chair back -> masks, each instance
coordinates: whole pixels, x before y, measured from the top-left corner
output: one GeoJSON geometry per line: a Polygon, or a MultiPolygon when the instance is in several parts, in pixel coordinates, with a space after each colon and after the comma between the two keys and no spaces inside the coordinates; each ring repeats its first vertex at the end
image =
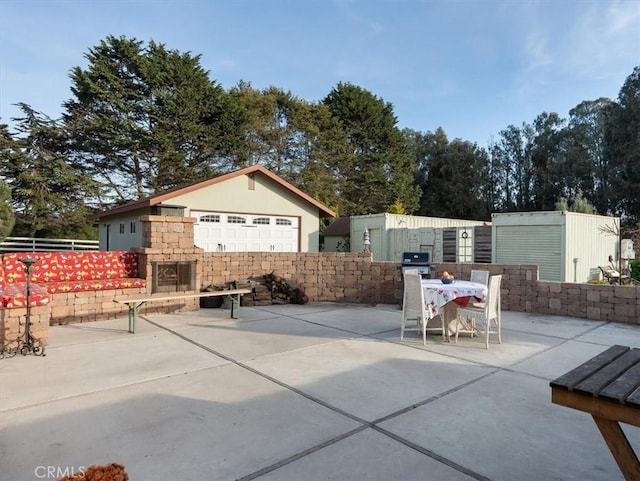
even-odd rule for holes
{"type": "Polygon", "coordinates": [[[484,285],[488,285],[489,277],[489,271],[485,270],[471,270],[470,280],[471,282],[480,283],[484,285]]]}
{"type": "Polygon", "coordinates": [[[406,318],[425,317],[426,309],[424,298],[424,292],[422,286],[422,278],[420,273],[416,270],[406,270],[403,275],[404,288],[403,303],[403,309],[406,318]]]}
{"type": "Polygon", "coordinates": [[[488,291],[487,297],[485,305],[485,315],[487,319],[495,319],[499,315],[501,307],[500,290],[501,285],[502,275],[494,275],[489,278],[488,291]]]}

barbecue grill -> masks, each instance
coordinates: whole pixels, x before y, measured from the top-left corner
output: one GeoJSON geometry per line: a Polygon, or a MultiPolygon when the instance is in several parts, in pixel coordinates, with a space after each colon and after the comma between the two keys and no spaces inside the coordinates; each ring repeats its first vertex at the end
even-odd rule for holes
{"type": "Polygon", "coordinates": [[[417,270],[420,274],[422,278],[430,278],[431,274],[430,257],[428,252],[404,252],[402,256],[401,267],[402,275],[407,270],[417,270]]]}

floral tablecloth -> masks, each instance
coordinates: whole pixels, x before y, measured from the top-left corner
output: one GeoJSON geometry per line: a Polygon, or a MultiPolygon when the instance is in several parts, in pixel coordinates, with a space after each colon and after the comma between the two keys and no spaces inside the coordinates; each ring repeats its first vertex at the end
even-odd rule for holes
{"type": "Polygon", "coordinates": [[[432,306],[434,315],[438,313],[448,303],[453,301],[462,307],[466,306],[472,297],[480,302],[486,299],[487,292],[487,286],[483,284],[461,280],[456,280],[450,284],[443,284],[440,279],[423,279],[422,283],[425,299],[425,303],[432,306]]]}

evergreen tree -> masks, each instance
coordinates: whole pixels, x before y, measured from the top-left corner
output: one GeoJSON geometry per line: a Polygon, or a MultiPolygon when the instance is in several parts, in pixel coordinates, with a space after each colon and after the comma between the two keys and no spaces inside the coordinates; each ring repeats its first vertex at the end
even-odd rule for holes
{"type": "Polygon", "coordinates": [[[632,73],[626,80],[619,93],[617,101],[611,108],[606,122],[605,147],[612,171],[612,212],[622,216],[627,225],[635,225],[640,223],[640,82],[640,66],[637,66],[632,73]]]}
{"type": "Polygon", "coordinates": [[[580,191],[596,207],[598,212],[606,214],[609,209],[611,190],[611,184],[609,160],[605,151],[605,124],[608,113],[612,105],[612,101],[604,97],[594,101],[584,101],[569,111],[569,120],[564,137],[565,143],[566,186],[568,190],[564,193],[570,197],[576,196],[580,191]]]}
{"type": "Polygon", "coordinates": [[[350,210],[345,215],[367,214],[387,211],[396,202],[401,202],[408,212],[413,212],[418,208],[420,190],[414,183],[415,165],[410,151],[401,132],[398,128],[392,105],[359,87],[348,83],[339,83],[323,101],[333,116],[339,120],[346,135],[353,154],[341,160],[338,175],[345,179],[343,194],[350,210]]]}
{"type": "Polygon", "coordinates": [[[210,81],[207,73],[200,65],[200,57],[183,54],[151,41],[147,47],[138,40],[109,36],[85,55],[89,64],[86,70],[76,66],[71,73],[73,98],[65,103],[64,121],[88,170],[110,189],[116,202],[122,202],[179,185],[196,181],[233,168],[242,149],[244,122],[244,110],[219,86],[210,81]]]}
{"type": "MultiPolygon", "coordinates": [[[[15,218],[11,204],[11,190],[7,183],[0,180],[0,243],[8,236],[9,236],[13,228],[15,222],[15,218]]],[[[6,126],[2,126],[3,129],[6,126]]]]}
{"type": "Polygon", "coordinates": [[[485,220],[490,216],[481,197],[483,173],[487,170],[488,160],[487,153],[475,144],[457,139],[449,142],[443,128],[439,128],[433,133],[429,133],[421,138],[421,151],[423,156],[420,160],[421,184],[423,193],[421,201],[420,214],[428,216],[485,220]]]}
{"type": "Polygon", "coordinates": [[[83,171],[69,161],[67,154],[67,140],[64,131],[57,122],[34,110],[26,104],[18,104],[25,116],[14,119],[17,123],[17,132],[14,136],[3,134],[0,174],[11,188],[12,202],[18,215],[15,228],[16,234],[33,237],[88,238],[95,238],[95,232],[89,219],[90,213],[85,204],[85,199],[94,195],[93,183],[89,173],[83,171]]]}

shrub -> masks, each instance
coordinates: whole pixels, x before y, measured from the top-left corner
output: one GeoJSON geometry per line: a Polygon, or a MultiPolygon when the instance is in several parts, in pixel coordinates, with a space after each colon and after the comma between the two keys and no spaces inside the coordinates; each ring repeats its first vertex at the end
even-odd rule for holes
{"type": "Polygon", "coordinates": [[[630,260],[631,276],[631,277],[635,279],[640,281],[640,259],[630,260]]]}

